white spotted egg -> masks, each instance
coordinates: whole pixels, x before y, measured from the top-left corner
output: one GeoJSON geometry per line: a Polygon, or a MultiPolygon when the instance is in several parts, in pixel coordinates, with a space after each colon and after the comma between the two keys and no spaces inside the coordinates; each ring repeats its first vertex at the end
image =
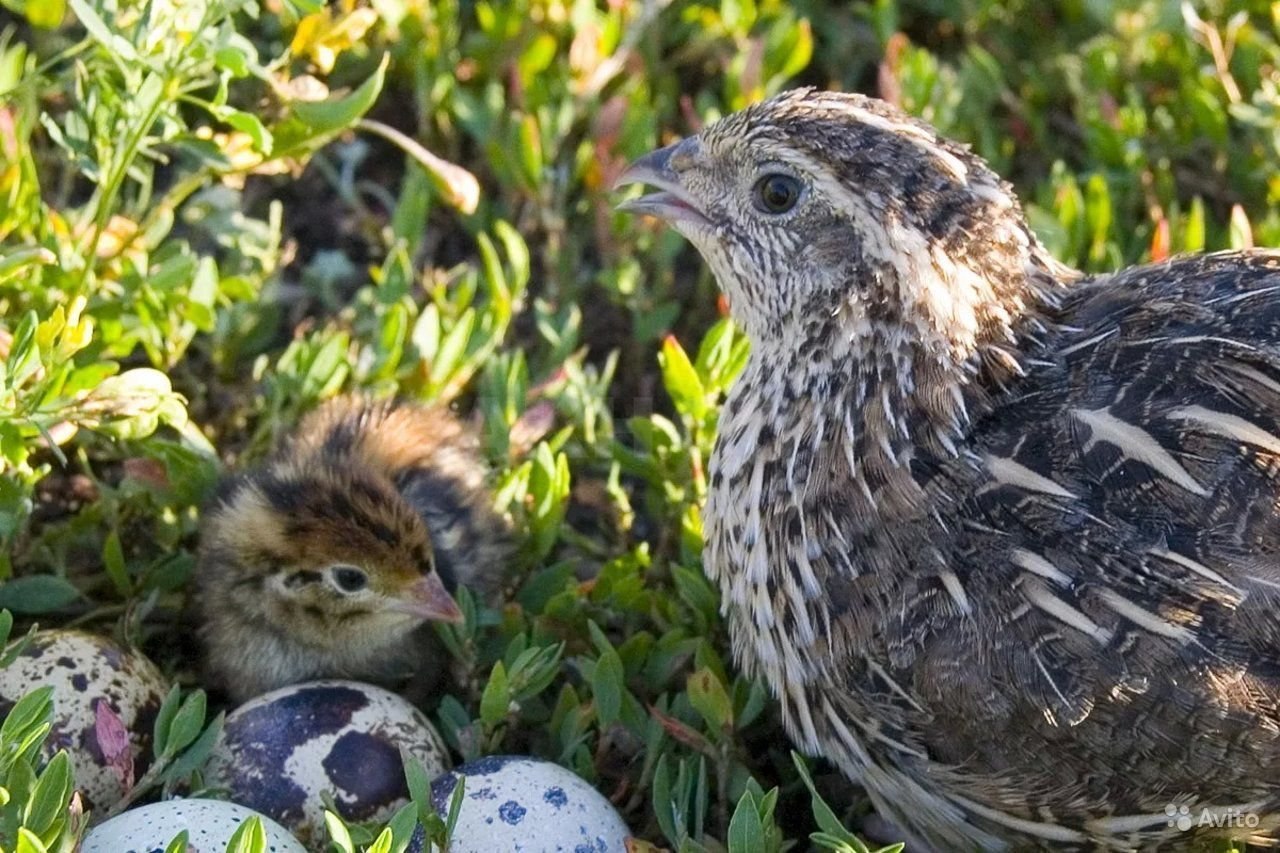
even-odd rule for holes
{"type": "Polygon", "coordinates": [[[447,815],[459,778],[466,780],[457,824],[450,838],[449,853],[492,853],[496,851],[539,853],[625,853],[628,828],[609,801],[585,780],[555,763],[524,756],[492,756],[467,763],[432,781],[432,804],[441,815],[447,815]]]}
{"type": "Polygon", "coordinates": [[[100,815],[119,801],[131,784],[145,772],[152,758],[151,742],[154,720],[170,686],[159,670],[141,653],[130,651],[105,638],[75,630],[39,631],[13,663],[0,671],[0,720],[28,692],[44,685],[52,685],[54,709],[51,730],[44,746],[47,757],[65,748],[74,762],[76,783],[87,806],[100,815]]]}
{"type": "Polygon", "coordinates": [[[207,765],[206,782],[227,791],[228,798],[279,820],[309,846],[322,850],[327,839],[322,792],[330,793],[341,816],[348,821],[385,820],[409,799],[400,753],[402,747],[419,760],[429,778],[449,768],[448,753],[437,732],[419,709],[392,692],[359,682],[328,680],[283,687],[246,702],[226,717],[224,729],[207,765]]]}
{"type": "MultiPolygon", "coordinates": [[[[91,830],[82,842],[81,853],[163,853],[170,841],[182,830],[188,831],[188,853],[223,853],[229,840],[241,824],[256,812],[234,803],[210,799],[174,799],[151,804],[128,810],[91,830]]],[[[269,853],[306,853],[305,848],[281,826],[262,815],[258,815],[262,820],[267,843],[265,850],[269,853]]]]}

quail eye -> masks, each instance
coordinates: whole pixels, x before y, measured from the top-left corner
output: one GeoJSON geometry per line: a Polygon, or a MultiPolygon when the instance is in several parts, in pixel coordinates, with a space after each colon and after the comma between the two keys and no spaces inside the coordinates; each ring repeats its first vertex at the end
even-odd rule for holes
{"type": "Polygon", "coordinates": [[[802,189],[800,181],[791,175],[780,173],[771,173],[763,176],[757,181],[753,189],[753,200],[756,207],[762,212],[774,215],[783,214],[794,208],[800,197],[802,189]]]}
{"type": "Polygon", "coordinates": [[[365,572],[352,566],[339,566],[332,569],[332,577],[335,584],[341,591],[348,593],[358,592],[366,587],[368,580],[365,572]]]}

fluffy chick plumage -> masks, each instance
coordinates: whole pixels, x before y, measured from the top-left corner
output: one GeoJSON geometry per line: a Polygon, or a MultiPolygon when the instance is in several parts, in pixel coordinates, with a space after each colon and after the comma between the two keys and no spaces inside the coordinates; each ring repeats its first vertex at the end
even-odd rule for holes
{"type": "Polygon", "coordinates": [[[448,668],[428,622],[461,617],[450,592],[462,585],[483,599],[499,584],[507,549],[506,522],[494,509],[476,439],[461,423],[443,409],[350,396],[329,401],[308,416],[263,465],[226,477],[203,517],[194,597],[210,680],[240,700],[283,685],[320,677],[347,677],[407,688],[418,697],[448,668]]]}
{"type": "Polygon", "coordinates": [[[1273,252],[1225,253],[1086,277],[1055,262],[1028,227],[1013,192],[978,156],[886,104],[859,96],[801,90],[766,101],[640,160],[622,178],[660,189],[627,205],[670,220],[704,255],[752,342],[752,353],[722,412],[705,515],[707,573],[719,584],[738,662],[765,679],[780,703],[789,733],[806,751],[828,757],[867,789],[881,812],[934,850],[1186,848],[1219,833],[1274,842],[1280,809],[1280,256],[1273,252]]]}

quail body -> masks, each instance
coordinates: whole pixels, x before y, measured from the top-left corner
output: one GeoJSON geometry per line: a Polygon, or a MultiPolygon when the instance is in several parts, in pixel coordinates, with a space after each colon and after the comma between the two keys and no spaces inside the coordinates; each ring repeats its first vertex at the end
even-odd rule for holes
{"type": "Polygon", "coordinates": [[[808,753],[827,757],[866,788],[879,811],[927,849],[1184,849],[1221,834],[1273,845],[1280,813],[1280,255],[1263,250],[1188,257],[1099,276],[1084,276],[1054,261],[1029,228],[1011,188],[972,152],[885,103],[857,96],[797,89],[749,108],[634,163],[620,180],[658,189],[622,207],[667,219],[705,256],[753,348],[721,414],[705,517],[705,568],[719,586],[736,660],[772,688],[791,738],[808,753]]]}
{"type": "Polygon", "coordinates": [[[239,701],[287,684],[323,677],[354,678],[403,689],[419,700],[448,668],[430,622],[460,622],[462,615],[451,593],[461,584],[483,600],[498,585],[507,548],[505,521],[494,511],[475,437],[443,409],[350,396],[334,399],[312,412],[261,466],[226,477],[203,517],[194,598],[210,681],[239,701]]]}

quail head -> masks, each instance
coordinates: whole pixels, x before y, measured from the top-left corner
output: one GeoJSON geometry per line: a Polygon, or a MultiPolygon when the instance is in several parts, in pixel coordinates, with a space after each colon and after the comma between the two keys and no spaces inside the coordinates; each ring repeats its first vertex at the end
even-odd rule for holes
{"type": "Polygon", "coordinates": [[[769,684],[791,736],[807,753],[828,757],[867,789],[878,810],[926,849],[1181,849],[1219,833],[1274,844],[1280,806],[1280,255],[1265,251],[1189,257],[1088,278],[1055,262],[1028,227],[1012,190],[978,156],[883,102],[855,95],[797,89],[751,107],[635,162],[620,180],[658,189],[622,206],[666,219],[705,256],[753,348],[722,412],[705,515],[707,573],[718,583],[737,661],[769,684]]]}
{"type": "Polygon", "coordinates": [[[506,525],[494,509],[473,435],[442,409],[345,397],[328,402],[308,416],[264,465],[226,478],[203,518],[194,598],[211,681],[239,701],[280,686],[320,677],[348,677],[402,687],[419,697],[446,669],[429,622],[459,622],[463,616],[450,592],[463,584],[483,599],[497,584],[506,550],[506,525]]]}

